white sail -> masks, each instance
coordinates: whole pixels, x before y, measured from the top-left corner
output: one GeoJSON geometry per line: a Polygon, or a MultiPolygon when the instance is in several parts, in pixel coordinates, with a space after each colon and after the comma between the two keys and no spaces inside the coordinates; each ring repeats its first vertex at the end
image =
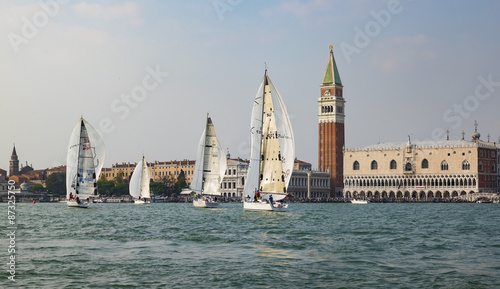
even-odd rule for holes
{"type": "Polygon", "coordinates": [[[146,199],[147,199],[151,198],[150,193],[150,173],[145,159],[143,155],[142,163],[142,167],[141,186],[140,197],[146,199]]]}
{"type": "Polygon", "coordinates": [[[96,174],[97,178],[99,178],[104,163],[105,153],[105,147],[102,139],[99,134],[88,122],[83,119],[90,141],[92,149],[92,153],[93,155],[96,174]]]}
{"type": "Polygon", "coordinates": [[[66,182],[67,190],[67,198],[69,199],[71,194],[75,198],[77,197],[82,200],[97,195],[97,179],[102,168],[105,153],[104,146],[101,138],[88,122],[81,118],[73,130],[71,135],[68,149],[67,160],[66,182]]]}
{"type": "Polygon", "coordinates": [[[200,138],[200,140],[198,146],[196,157],[195,168],[191,184],[190,185],[190,189],[196,193],[200,194],[202,190],[203,180],[203,171],[204,155],[204,150],[206,134],[206,128],[205,128],[200,138]]]}
{"type": "Polygon", "coordinates": [[[220,142],[217,140],[218,151],[219,163],[219,189],[223,179],[224,178],[227,167],[227,157],[226,153],[223,148],[220,142]]]}
{"type": "Polygon", "coordinates": [[[255,98],[252,112],[251,125],[251,151],[250,162],[244,192],[244,196],[250,196],[252,199],[256,190],[268,194],[272,194],[275,200],[279,200],[285,197],[293,168],[295,150],[293,133],[290,121],[282,99],[279,93],[266,73],[255,98]]]}
{"type": "Polygon", "coordinates": [[[150,175],[148,167],[144,156],[141,160],[136,166],[130,180],[129,187],[129,192],[132,197],[136,199],[142,198],[146,198],[146,199],[150,198],[150,190],[149,186],[150,180],[150,175]]]}
{"type": "Polygon", "coordinates": [[[210,116],[207,116],[207,123],[199,142],[195,166],[195,170],[190,188],[195,192],[210,195],[221,195],[220,189],[220,185],[223,179],[227,165],[226,155],[220,143],[217,139],[214,126],[210,116]]]}

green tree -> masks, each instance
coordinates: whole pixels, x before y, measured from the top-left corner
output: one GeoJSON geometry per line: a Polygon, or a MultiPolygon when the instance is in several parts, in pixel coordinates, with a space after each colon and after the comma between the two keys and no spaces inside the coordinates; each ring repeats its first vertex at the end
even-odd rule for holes
{"type": "MultiPolygon", "coordinates": [[[[103,187],[102,193],[109,196],[113,195],[117,196],[121,196],[128,195],[129,193],[129,179],[124,177],[124,173],[121,171],[119,171],[116,176],[112,181],[104,181],[104,180],[100,183],[104,186],[103,187]]],[[[99,186],[100,194],[101,192],[101,188],[99,186]]],[[[99,182],[98,183],[98,187],[99,185],[100,186],[99,182]]]]}
{"type": "Polygon", "coordinates": [[[128,195],[129,193],[129,188],[128,184],[124,183],[120,184],[115,184],[114,190],[113,191],[113,195],[122,196],[128,195]]]}
{"type": "Polygon", "coordinates": [[[162,178],[161,182],[165,185],[165,194],[163,195],[170,196],[175,192],[175,186],[177,181],[175,177],[173,175],[169,175],[162,178]]]}
{"type": "Polygon", "coordinates": [[[66,174],[64,173],[53,173],[47,178],[46,183],[46,188],[48,192],[54,194],[54,196],[62,196],[66,195],[66,174]]]}
{"type": "Polygon", "coordinates": [[[106,178],[102,175],[100,179],[97,182],[98,187],[98,191],[99,195],[106,196],[111,196],[113,193],[115,185],[114,181],[110,180],[106,180],[106,178]]]}
{"type": "Polygon", "coordinates": [[[32,193],[44,192],[48,190],[47,189],[41,185],[38,184],[34,186],[30,189],[31,194],[32,193]]]}
{"type": "Polygon", "coordinates": [[[182,168],[177,179],[177,183],[176,181],[175,186],[173,193],[178,194],[182,191],[182,189],[187,187],[187,185],[184,170],[183,172],[182,168]]]}
{"type": "Polygon", "coordinates": [[[164,196],[168,195],[170,190],[169,189],[166,184],[165,184],[161,182],[150,182],[150,192],[156,196],[164,196]]]}
{"type": "Polygon", "coordinates": [[[126,180],[124,179],[124,175],[123,171],[119,171],[114,179],[113,179],[116,185],[120,185],[126,183],[126,180]]]}

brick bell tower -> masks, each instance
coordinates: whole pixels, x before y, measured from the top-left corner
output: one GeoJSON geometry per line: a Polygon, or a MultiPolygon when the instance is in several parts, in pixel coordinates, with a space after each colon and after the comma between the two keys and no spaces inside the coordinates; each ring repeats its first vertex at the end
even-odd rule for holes
{"type": "Polygon", "coordinates": [[[19,175],[19,162],[15,147],[15,143],[13,149],[11,156],[10,164],[9,169],[9,176],[19,175]]]}
{"type": "Polygon", "coordinates": [[[344,111],[345,101],[343,97],[343,87],[333,54],[332,46],[330,46],[330,52],[322,83],[320,87],[321,91],[321,95],[318,100],[319,108],[319,147],[318,162],[320,171],[326,171],[330,172],[330,195],[333,197],[338,196],[342,196],[343,180],[343,150],[345,143],[344,123],[345,115],[344,111]]]}

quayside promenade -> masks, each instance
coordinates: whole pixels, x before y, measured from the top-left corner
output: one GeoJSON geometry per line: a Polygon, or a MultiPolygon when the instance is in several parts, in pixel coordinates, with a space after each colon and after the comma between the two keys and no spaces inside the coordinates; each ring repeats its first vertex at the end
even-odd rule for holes
{"type": "MultiPolygon", "coordinates": [[[[500,193],[476,193],[478,194],[473,194],[468,197],[440,198],[427,198],[423,199],[411,198],[367,198],[367,200],[372,203],[477,203],[496,203],[500,202],[500,193]]],[[[287,198],[286,201],[290,203],[350,203],[351,198],[346,198],[338,197],[336,198],[287,198]]],[[[45,195],[28,194],[30,195],[16,196],[16,202],[28,203],[39,202],[66,202],[65,198],[52,197],[45,195]]],[[[158,197],[153,197],[151,202],[160,203],[170,202],[175,203],[180,203],[184,202],[188,203],[192,202],[192,196],[186,196],[178,195],[180,196],[158,197]]],[[[129,196],[122,196],[120,197],[104,197],[95,199],[93,203],[106,203],[111,204],[132,203],[133,199],[129,196]]],[[[234,203],[241,202],[241,198],[237,197],[218,197],[217,200],[222,203],[234,203]]],[[[0,195],[0,202],[7,202],[6,196],[0,195]]]]}

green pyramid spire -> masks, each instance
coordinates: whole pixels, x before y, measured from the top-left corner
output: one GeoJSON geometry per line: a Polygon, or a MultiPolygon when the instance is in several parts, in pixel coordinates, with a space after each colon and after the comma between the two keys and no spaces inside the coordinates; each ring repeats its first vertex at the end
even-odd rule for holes
{"type": "Polygon", "coordinates": [[[335,60],[333,54],[333,50],[331,45],[330,47],[330,53],[323,80],[322,84],[325,85],[331,85],[333,84],[338,85],[342,85],[340,77],[335,60]]]}

